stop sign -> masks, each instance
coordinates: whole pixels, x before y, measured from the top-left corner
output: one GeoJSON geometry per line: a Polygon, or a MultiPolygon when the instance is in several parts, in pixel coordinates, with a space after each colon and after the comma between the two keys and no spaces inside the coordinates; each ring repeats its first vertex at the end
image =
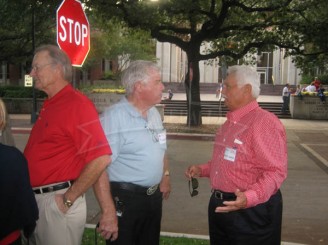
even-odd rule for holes
{"type": "Polygon", "coordinates": [[[57,10],[57,42],[60,48],[66,52],[69,57],[71,61],[73,66],[82,66],[85,60],[90,49],[90,29],[88,20],[84,12],[80,1],[74,0],[64,0],[61,4],[57,10]]]}

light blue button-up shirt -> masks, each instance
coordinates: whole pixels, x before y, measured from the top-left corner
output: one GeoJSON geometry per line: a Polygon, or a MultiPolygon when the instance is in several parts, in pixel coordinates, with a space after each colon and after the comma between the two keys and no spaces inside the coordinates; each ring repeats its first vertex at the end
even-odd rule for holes
{"type": "Polygon", "coordinates": [[[110,181],[121,182],[127,182],[137,184],[145,187],[149,187],[159,183],[163,174],[164,155],[166,150],[166,131],[164,130],[160,115],[155,106],[148,110],[147,115],[147,119],[143,118],[134,106],[129,103],[124,96],[118,103],[106,109],[101,118],[101,122],[112,151],[112,162],[107,170],[109,175],[110,181]]]}

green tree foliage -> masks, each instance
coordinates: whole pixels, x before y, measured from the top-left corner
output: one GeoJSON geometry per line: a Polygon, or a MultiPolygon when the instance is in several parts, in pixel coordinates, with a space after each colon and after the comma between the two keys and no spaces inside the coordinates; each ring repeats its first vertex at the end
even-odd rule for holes
{"type": "Polygon", "coordinates": [[[0,61],[5,61],[18,64],[19,62],[30,61],[33,55],[33,48],[45,43],[56,43],[56,10],[62,0],[47,0],[43,1],[33,0],[0,0],[0,61]]]}
{"type": "MultiPolygon", "coordinates": [[[[143,0],[94,0],[86,2],[94,14],[104,19],[119,18],[127,23],[129,27],[133,27],[150,31],[151,35],[159,41],[174,43],[187,53],[189,70],[185,77],[186,92],[189,107],[188,122],[191,126],[201,125],[201,115],[199,85],[199,61],[223,56],[227,59],[240,59],[250,52],[271,50],[276,46],[290,49],[293,54],[304,54],[304,42],[307,41],[316,46],[322,35],[313,40],[307,35],[308,19],[312,14],[308,11],[320,6],[327,0],[194,0],[161,0],[157,1],[143,0]],[[201,47],[206,42],[210,43],[205,52],[201,52],[201,47]]],[[[317,25],[315,21],[310,25],[317,25]]]]}
{"type": "MultiPolygon", "coordinates": [[[[92,11],[87,15],[91,16],[90,20],[94,28],[92,36],[92,43],[95,54],[91,55],[90,57],[100,57],[116,61],[119,59],[122,66],[130,60],[143,59],[154,60],[156,59],[155,50],[155,41],[151,37],[149,32],[138,28],[129,28],[124,22],[114,19],[107,20],[97,16],[92,11]]],[[[119,72],[122,67],[120,66],[117,71],[113,72],[119,72]]]]}
{"type": "Polygon", "coordinates": [[[290,50],[289,55],[294,55],[296,64],[302,71],[303,75],[313,76],[312,78],[321,74],[328,73],[328,17],[327,13],[328,9],[328,1],[324,0],[320,0],[316,1],[312,1],[302,13],[302,15],[300,18],[293,20],[293,25],[292,27],[295,33],[301,33],[298,40],[303,49],[301,53],[294,50],[290,50]]]}
{"type": "MultiPolygon", "coordinates": [[[[0,61],[5,61],[14,64],[19,64],[27,62],[26,70],[28,70],[33,56],[34,48],[44,44],[57,44],[56,35],[56,12],[63,0],[0,0],[0,61]]],[[[144,58],[145,59],[155,59],[155,44],[148,32],[143,30],[129,29],[124,23],[112,20],[108,21],[93,16],[91,11],[87,13],[91,28],[91,45],[89,54],[81,70],[85,71],[95,64],[100,62],[102,58],[117,59],[118,55],[129,54],[130,59],[144,58]]]]}

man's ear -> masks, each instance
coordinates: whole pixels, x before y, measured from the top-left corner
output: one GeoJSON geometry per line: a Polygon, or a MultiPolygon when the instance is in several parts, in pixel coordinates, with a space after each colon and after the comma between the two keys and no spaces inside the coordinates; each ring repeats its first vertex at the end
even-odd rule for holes
{"type": "Polygon", "coordinates": [[[134,90],[137,91],[139,91],[142,87],[142,82],[140,81],[136,81],[138,82],[135,82],[134,86],[134,90]]]}
{"type": "Polygon", "coordinates": [[[54,67],[54,70],[57,75],[60,76],[64,77],[64,67],[60,67],[59,63],[58,65],[57,63],[54,67]]]}
{"type": "Polygon", "coordinates": [[[252,86],[250,84],[246,84],[244,87],[244,89],[245,93],[250,94],[252,94],[252,86]]]}

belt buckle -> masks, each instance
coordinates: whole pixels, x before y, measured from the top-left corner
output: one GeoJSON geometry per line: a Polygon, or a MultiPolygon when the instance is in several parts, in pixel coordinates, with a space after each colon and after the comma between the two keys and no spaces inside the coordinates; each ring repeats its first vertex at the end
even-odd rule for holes
{"type": "Polygon", "coordinates": [[[147,195],[151,195],[155,193],[158,187],[158,184],[157,184],[153,186],[152,186],[147,189],[147,195]]]}
{"type": "Polygon", "coordinates": [[[215,191],[215,196],[218,200],[219,199],[223,200],[223,193],[219,191],[215,191]]]}
{"type": "Polygon", "coordinates": [[[50,186],[46,188],[48,192],[53,192],[54,190],[54,186],[50,186]]]}

